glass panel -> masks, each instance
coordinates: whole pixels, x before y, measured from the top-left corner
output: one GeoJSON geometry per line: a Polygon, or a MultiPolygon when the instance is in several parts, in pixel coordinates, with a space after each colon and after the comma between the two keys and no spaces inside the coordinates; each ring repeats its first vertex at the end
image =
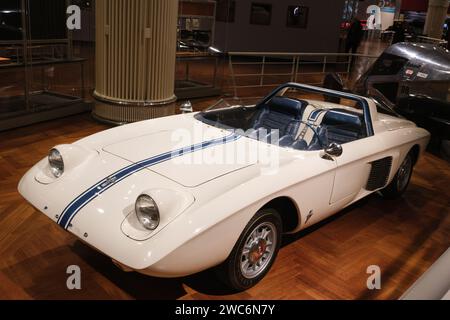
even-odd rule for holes
{"type": "Polygon", "coordinates": [[[22,24],[21,15],[20,0],[2,0],[2,3],[0,7],[0,40],[4,41],[7,40],[22,40],[22,24]]]}
{"type": "Polygon", "coordinates": [[[374,65],[371,75],[396,75],[405,65],[408,61],[407,59],[403,58],[393,55],[387,54],[383,54],[377,61],[374,65]]]}
{"type": "Polygon", "coordinates": [[[233,22],[235,21],[236,1],[228,0],[218,0],[217,3],[216,21],[221,22],[233,22]]]}
{"type": "Polygon", "coordinates": [[[39,40],[62,39],[67,38],[66,17],[66,1],[56,0],[33,0],[29,2],[29,32],[31,40],[39,40]]]}
{"type": "MultiPolygon", "coordinates": [[[[84,99],[86,91],[85,70],[86,59],[74,56],[74,47],[72,39],[72,32],[67,30],[66,21],[66,10],[69,2],[65,0],[2,0],[0,6],[0,131],[36,122],[89,110],[89,105],[84,99]]],[[[77,53],[83,52],[77,47],[77,53]]],[[[88,68],[93,75],[93,68],[88,68]]]]}

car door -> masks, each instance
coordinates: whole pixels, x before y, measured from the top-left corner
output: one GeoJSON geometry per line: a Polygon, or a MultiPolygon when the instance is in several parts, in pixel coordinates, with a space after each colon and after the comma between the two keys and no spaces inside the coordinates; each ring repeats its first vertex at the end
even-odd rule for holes
{"type": "Polygon", "coordinates": [[[368,181],[372,166],[372,161],[371,157],[374,153],[374,149],[378,144],[375,135],[371,137],[355,141],[342,145],[343,151],[342,155],[334,159],[337,165],[334,185],[330,201],[330,204],[335,204],[341,201],[343,206],[352,202],[365,187],[368,181]]]}
{"type": "MultiPolygon", "coordinates": [[[[369,179],[374,167],[389,168],[390,164],[388,162],[391,158],[382,159],[384,154],[382,151],[385,146],[383,142],[374,132],[373,120],[378,118],[378,114],[376,106],[374,102],[370,100],[366,100],[362,108],[363,114],[360,118],[361,121],[359,125],[361,129],[360,137],[355,140],[346,140],[350,142],[341,144],[342,152],[338,156],[332,157],[337,166],[334,185],[330,201],[330,204],[337,204],[344,206],[365,195],[372,190],[377,190],[372,185],[368,185],[369,179]],[[365,132],[363,136],[362,132],[365,132]]],[[[384,175],[386,171],[380,170],[377,174],[384,175]]]]}

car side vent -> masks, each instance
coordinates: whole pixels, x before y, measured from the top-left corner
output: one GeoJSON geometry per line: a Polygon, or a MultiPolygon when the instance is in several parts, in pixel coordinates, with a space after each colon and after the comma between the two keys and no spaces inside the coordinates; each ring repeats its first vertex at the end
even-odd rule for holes
{"type": "Polygon", "coordinates": [[[367,185],[365,189],[369,191],[374,191],[378,189],[382,188],[386,186],[388,181],[392,166],[393,159],[392,157],[388,157],[372,162],[371,165],[372,166],[371,170],[367,185]]]}

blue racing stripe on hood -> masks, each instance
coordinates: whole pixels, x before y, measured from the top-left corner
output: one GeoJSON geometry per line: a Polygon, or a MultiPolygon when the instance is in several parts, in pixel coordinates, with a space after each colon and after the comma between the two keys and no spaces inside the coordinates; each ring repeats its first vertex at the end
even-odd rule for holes
{"type": "Polygon", "coordinates": [[[172,151],[146,159],[126,167],[105,178],[88,189],[70,203],[63,211],[57,222],[63,229],[68,229],[78,212],[93,200],[106,191],[121,181],[135,173],[163,162],[211,147],[224,144],[238,140],[240,136],[232,133],[231,135],[224,137],[208,141],[187,147],[172,151]]]}

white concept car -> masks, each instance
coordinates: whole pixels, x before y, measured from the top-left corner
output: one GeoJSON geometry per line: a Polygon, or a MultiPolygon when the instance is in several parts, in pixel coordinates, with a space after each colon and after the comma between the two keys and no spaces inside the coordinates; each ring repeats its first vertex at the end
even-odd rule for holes
{"type": "Polygon", "coordinates": [[[19,185],[19,191],[26,200],[64,229],[112,259],[122,269],[159,277],[181,277],[216,267],[222,277],[233,289],[244,290],[254,285],[264,277],[270,269],[278,253],[283,233],[295,233],[328,217],[366,196],[379,191],[388,198],[400,196],[408,186],[414,166],[429,142],[429,133],[410,122],[394,115],[369,99],[356,95],[288,82],[254,106],[234,106],[140,122],[111,129],[83,139],[73,144],[57,146],[25,175],[19,185]],[[328,102],[315,96],[340,99],[339,104],[328,102]]]}

